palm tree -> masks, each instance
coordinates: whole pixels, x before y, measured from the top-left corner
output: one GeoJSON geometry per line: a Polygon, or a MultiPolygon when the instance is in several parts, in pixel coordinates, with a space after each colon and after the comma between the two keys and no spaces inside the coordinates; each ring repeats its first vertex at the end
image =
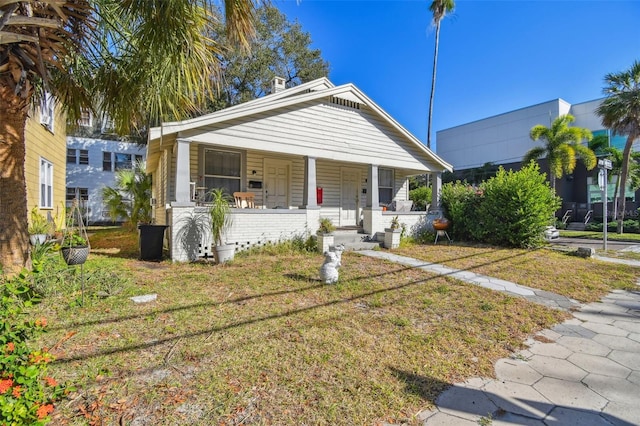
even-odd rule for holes
{"type": "MultiPolygon", "coordinates": [[[[612,162],[612,168],[609,172],[608,177],[609,180],[615,176],[617,177],[614,192],[614,202],[617,210],[618,195],[620,188],[620,178],[623,162],[623,151],[614,147],[607,147],[602,149],[602,153],[612,162]]],[[[628,168],[627,188],[631,188],[633,191],[640,189],[640,152],[635,152],[631,154],[631,159],[628,168]]]]}
{"type": "Polygon", "coordinates": [[[629,69],[623,72],[608,74],[604,77],[606,85],[603,92],[608,96],[595,111],[601,118],[603,126],[612,130],[614,134],[627,135],[627,139],[623,152],[622,165],[620,175],[620,185],[617,206],[617,232],[622,234],[625,211],[625,191],[629,174],[632,145],[634,141],[640,137],[640,62],[635,61],[629,69]]]}
{"type": "Polygon", "coordinates": [[[152,183],[152,179],[151,175],[146,173],[146,167],[144,162],[135,162],[132,168],[118,170],[115,175],[115,187],[107,187],[103,188],[103,200],[107,207],[111,221],[116,221],[120,218],[125,218],[125,222],[127,226],[133,229],[140,223],[151,223],[152,217],[151,197],[152,183]]]}
{"type": "MultiPolygon", "coordinates": [[[[79,118],[81,107],[96,107],[91,100],[100,99],[98,107],[113,119],[118,130],[129,133],[131,125],[142,128],[158,121],[197,108],[216,84],[217,47],[207,36],[212,28],[212,6],[208,0],[67,0],[43,1],[6,1],[0,3],[0,132],[0,224],[0,264],[10,276],[28,264],[27,203],[24,169],[25,151],[25,127],[29,109],[48,92],[63,106],[71,122],[79,118]]],[[[227,25],[232,38],[246,46],[252,33],[253,0],[234,0],[225,2],[227,25]]]]}
{"type": "Polygon", "coordinates": [[[557,117],[549,128],[539,124],[530,129],[530,138],[534,141],[543,140],[545,144],[532,149],[525,154],[523,161],[524,165],[541,157],[547,159],[550,175],[551,188],[555,191],[556,179],[561,177],[566,173],[572,173],[575,168],[577,158],[581,159],[589,171],[596,166],[596,156],[592,150],[580,143],[584,140],[592,140],[592,134],[588,129],[568,126],[576,119],[571,115],[567,114],[557,117]]]}
{"type": "Polygon", "coordinates": [[[428,118],[427,148],[431,148],[431,132],[433,109],[433,105],[435,90],[436,76],[440,28],[440,24],[443,18],[450,12],[452,12],[455,7],[455,0],[433,0],[429,9],[433,15],[433,23],[436,27],[434,56],[431,87],[429,107],[428,118]]]}

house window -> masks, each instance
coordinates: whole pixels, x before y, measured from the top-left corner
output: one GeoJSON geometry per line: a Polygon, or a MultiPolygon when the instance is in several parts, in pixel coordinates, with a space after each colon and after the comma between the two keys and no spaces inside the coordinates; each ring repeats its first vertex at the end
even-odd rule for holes
{"type": "Polygon", "coordinates": [[[204,156],[204,182],[207,192],[215,188],[223,188],[229,195],[241,190],[241,154],[238,152],[211,150],[207,149],[204,156]]]}
{"type": "Polygon", "coordinates": [[[88,188],[72,187],[67,187],[66,190],[66,201],[72,201],[77,198],[84,201],[88,200],[88,188]]]}
{"type": "Polygon", "coordinates": [[[40,162],[40,208],[53,208],[53,164],[41,157],[40,162]]]}
{"type": "Polygon", "coordinates": [[[143,155],[135,155],[135,161],[136,163],[140,163],[143,162],[143,155]]]}
{"type": "Polygon", "coordinates": [[[86,109],[82,109],[81,112],[81,116],[78,125],[82,127],[92,127],[92,114],[90,110],[86,109]]]}
{"type": "Polygon", "coordinates": [[[53,133],[54,129],[55,106],[55,102],[53,97],[49,92],[45,92],[41,102],[40,109],[40,120],[41,124],[45,126],[49,131],[53,133]]]}
{"type": "Polygon", "coordinates": [[[103,171],[109,171],[109,172],[113,171],[112,153],[110,152],[103,152],[103,171]]]}
{"type": "Polygon", "coordinates": [[[386,205],[391,203],[393,199],[394,187],[394,174],[392,169],[379,168],[378,173],[379,200],[381,204],[385,204],[386,205]]]}

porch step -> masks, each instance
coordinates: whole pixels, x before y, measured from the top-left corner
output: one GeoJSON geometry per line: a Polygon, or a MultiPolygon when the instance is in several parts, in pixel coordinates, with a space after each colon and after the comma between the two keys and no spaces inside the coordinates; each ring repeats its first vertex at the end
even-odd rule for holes
{"type": "Polygon", "coordinates": [[[582,222],[570,222],[569,224],[568,222],[566,229],[569,230],[580,231],[584,231],[586,227],[586,225],[582,222]]]}
{"type": "Polygon", "coordinates": [[[380,246],[380,242],[371,239],[369,235],[361,232],[361,228],[354,228],[356,227],[347,229],[341,228],[334,232],[334,245],[344,244],[346,250],[366,250],[375,248],[380,246]]]}

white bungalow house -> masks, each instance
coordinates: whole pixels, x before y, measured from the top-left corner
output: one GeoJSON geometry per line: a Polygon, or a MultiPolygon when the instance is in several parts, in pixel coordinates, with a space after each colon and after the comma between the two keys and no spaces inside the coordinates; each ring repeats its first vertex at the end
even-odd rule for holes
{"type": "Polygon", "coordinates": [[[169,226],[168,238],[171,259],[178,261],[194,260],[198,256],[210,255],[209,244],[199,233],[191,234],[187,225],[200,215],[207,214],[205,193],[214,188],[223,188],[230,194],[237,191],[253,193],[256,208],[232,208],[233,224],[225,238],[240,250],[256,245],[316,233],[320,216],[330,218],[336,226],[356,228],[372,237],[385,229],[396,215],[410,229],[426,218],[427,211],[393,211],[393,206],[402,206],[409,199],[408,176],[432,174],[434,201],[437,206],[442,171],[452,169],[356,87],[351,84],[335,86],[326,77],[285,90],[283,79],[275,78],[270,95],[193,119],[167,123],[150,130],[147,152],[147,171],[153,175],[153,200],[155,223],[169,226]]]}

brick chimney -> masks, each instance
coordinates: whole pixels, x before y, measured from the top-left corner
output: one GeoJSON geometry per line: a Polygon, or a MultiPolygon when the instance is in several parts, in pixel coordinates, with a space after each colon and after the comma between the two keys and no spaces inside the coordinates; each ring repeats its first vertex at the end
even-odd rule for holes
{"type": "Polygon", "coordinates": [[[272,94],[277,93],[283,90],[285,90],[285,81],[283,78],[279,77],[276,76],[272,81],[271,88],[271,92],[272,94]]]}

